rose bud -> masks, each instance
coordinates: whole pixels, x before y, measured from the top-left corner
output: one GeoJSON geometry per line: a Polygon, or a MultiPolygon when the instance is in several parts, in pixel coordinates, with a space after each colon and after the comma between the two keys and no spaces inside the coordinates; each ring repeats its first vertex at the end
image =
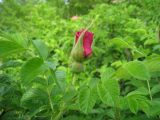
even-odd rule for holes
{"type": "Polygon", "coordinates": [[[83,65],[83,64],[75,61],[71,64],[70,68],[71,66],[71,71],[75,73],[78,73],[83,71],[84,70],[83,65]]]}
{"type": "Polygon", "coordinates": [[[83,60],[91,56],[92,54],[92,48],[91,48],[93,40],[93,35],[94,35],[93,33],[86,30],[82,30],[77,32],[76,33],[75,43],[71,52],[71,55],[73,59],[74,60],[78,62],[80,62],[85,61],[83,60]]]}
{"type": "Polygon", "coordinates": [[[73,16],[72,15],[71,20],[75,21],[79,19],[79,17],[77,16],[73,16]]]}

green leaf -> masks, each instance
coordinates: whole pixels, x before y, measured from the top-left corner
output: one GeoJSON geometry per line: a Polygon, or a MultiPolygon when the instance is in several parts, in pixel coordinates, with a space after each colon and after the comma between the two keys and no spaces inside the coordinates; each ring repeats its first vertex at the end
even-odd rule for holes
{"type": "Polygon", "coordinates": [[[33,105],[35,101],[36,102],[37,100],[37,102],[41,101],[44,102],[45,100],[48,101],[48,96],[46,92],[43,92],[45,91],[39,88],[32,88],[28,90],[23,94],[23,95],[21,99],[21,101],[22,105],[27,106],[25,107],[32,106],[32,103],[33,105]]]}
{"type": "Polygon", "coordinates": [[[6,56],[10,55],[14,53],[22,52],[23,49],[24,51],[24,47],[19,44],[16,42],[15,41],[3,40],[0,39],[0,57],[6,56]]]}
{"type": "Polygon", "coordinates": [[[132,61],[127,63],[123,66],[127,72],[133,77],[140,80],[149,80],[150,78],[149,70],[148,69],[143,62],[137,61],[132,61]]]}
{"type": "Polygon", "coordinates": [[[100,80],[101,79],[91,77],[89,83],[89,85],[91,89],[95,89],[96,88],[98,83],[100,80]]]}
{"type": "Polygon", "coordinates": [[[23,36],[19,33],[15,33],[10,35],[9,33],[10,38],[9,39],[17,42],[17,43],[25,48],[27,48],[28,42],[27,40],[23,38],[23,36]]]}
{"type": "Polygon", "coordinates": [[[72,101],[73,98],[77,95],[78,91],[75,90],[74,86],[72,86],[68,87],[69,88],[65,91],[65,95],[63,96],[63,100],[67,102],[72,101]]]}
{"type": "Polygon", "coordinates": [[[21,99],[22,104],[24,102],[25,102],[29,101],[38,97],[40,95],[38,95],[40,91],[37,89],[30,89],[24,93],[21,99]]]}
{"type": "Polygon", "coordinates": [[[129,48],[138,53],[144,56],[145,56],[145,54],[138,50],[133,43],[134,42],[130,42],[128,43],[129,40],[122,40],[122,38],[114,38],[113,40],[112,38],[111,44],[115,45],[116,46],[118,47],[116,48],[124,48],[122,49],[127,48],[129,48]]]}
{"type": "Polygon", "coordinates": [[[62,67],[60,68],[58,68],[55,72],[56,81],[55,81],[59,88],[63,91],[65,90],[67,82],[66,84],[66,69],[62,67]]]}
{"type": "Polygon", "coordinates": [[[9,111],[3,115],[1,116],[1,120],[20,120],[18,115],[20,115],[16,113],[18,112],[15,110],[11,110],[9,111]]]}
{"type": "Polygon", "coordinates": [[[154,118],[149,117],[144,114],[145,115],[141,115],[131,116],[126,116],[126,118],[122,120],[159,120],[154,118]]]}
{"type": "Polygon", "coordinates": [[[122,79],[126,80],[132,77],[130,76],[132,75],[128,74],[128,73],[124,67],[120,67],[119,70],[118,68],[115,74],[115,75],[118,79],[122,79]]]}
{"type": "Polygon", "coordinates": [[[115,71],[113,68],[109,68],[103,67],[100,72],[101,74],[101,79],[102,81],[107,80],[111,78],[115,71]]]}
{"type": "Polygon", "coordinates": [[[151,106],[149,112],[150,110],[149,114],[150,112],[150,115],[155,116],[160,114],[160,100],[158,99],[156,100],[151,101],[151,106]]]}
{"type": "Polygon", "coordinates": [[[40,40],[33,40],[33,44],[37,50],[40,56],[45,60],[48,56],[48,48],[45,44],[45,43],[40,40]]]}
{"type": "Polygon", "coordinates": [[[114,102],[112,98],[112,97],[108,91],[109,90],[106,90],[104,86],[102,85],[104,84],[98,84],[97,87],[97,91],[99,95],[101,100],[102,100],[102,102],[110,106],[114,106],[114,102]]]}
{"type": "Polygon", "coordinates": [[[22,79],[24,84],[26,84],[30,82],[36,77],[38,76],[36,75],[39,75],[43,73],[47,68],[47,67],[44,63],[42,59],[38,58],[33,58],[29,60],[22,66],[21,73],[21,79],[22,79]]]}
{"type": "Polygon", "coordinates": [[[78,97],[79,103],[79,107],[82,112],[87,113],[91,112],[96,102],[96,97],[94,91],[93,93],[89,87],[85,87],[81,89],[78,97]]]}
{"type": "Polygon", "coordinates": [[[46,62],[45,60],[46,66],[47,64],[50,69],[55,70],[57,65],[57,63],[52,61],[53,62],[47,61],[46,62]]]}
{"type": "Polygon", "coordinates": [[[114,103],[118,100],[120,92],[119,90],[119,86],[118,81],[114,80],[111,79],[111,80],[104,81],[98,84],[97,89],[99,96],[103,103],[104,103],[110,106],[114,106],[114,103]]]}
{"type": "Polygon", "coordinates": [[[156,86],[155,84],[151,90],[151,94],[153,95],[160,92],[160,84],[157,84],[156,86]]]}
{"type": "Polygon", "coordinates": [[[133,47],[129,45],[126,41],[121,39],[122,38],[114,38],[114,40],[113,38],[111,42],[114,46],[115,45],[120,48],[131,48],[133,47]]]}
{"type": "Polygon", "coordinates": [[[148,100],[141,100],[139,101],[138,102],[139,108],[147,114],[145,115],[149,115],[150,113],[149,114],[150,105],[150,101],[148,100]]]}
{"type": "Polygon", "coordinates": [[[18,67],[22,65],[22,61],[17,59],[18,60],[10,60],[6,62],[1,65],[0,64],[0,69],[4,69],[10,67],[15,67],[13,68],[18,67]]]}
{"type": "Polygon", "coordinates": [[[131,111],[132,112],[136,114],[138,110],[138,104],[137,100],[132,97],[128,97],[127,101],[130,109],[131,111]]]}
{"type": "Polygon", "coordinates": [[[12,33],[4,32],[0,31],[0,57],[6,56],[8,55],[12,55],[10,54],[15,53],[22,52],[23,49],[24,51],[27,47],[27,41],[23,38],[21,34],[17,33],[12,33]]]}
{"type": "Polygon", "coordinates": [[[44,105],[40,107],[33,112],[30,112],[29,116],[32,118],[32,117],[37,116],[35,115],[43,111],[48,110],[49,106],[48,105],[44,105]]]}
{"type": "Polygon", "coordinates": [[[145,46],[149,45],[153,45],[158,43],[158,40],[154,39],[147,39],[144,43],[145,46]]]}
{"type": "Polygon", "coordinates": [[[146,60],[144,63],[145,63],[148,68],[150,72],[159,72],[160,70],[160,57],[159,56],[153,57],[155,56],[151,56],[151,58],[146,60]]]}
{"type": "Polygon", "coordinates": [[[131,111],[132,112],[136,114],[138,111],[139,110],[143,110],[141,111],[147,112],[149,109],[149,104],[148,100],[145,96],[140,93],[142,92],[140,92],[136,90],[137,91],[133,91],[127,94],[127,96],[125,98],[128,105],[131,111]]]}

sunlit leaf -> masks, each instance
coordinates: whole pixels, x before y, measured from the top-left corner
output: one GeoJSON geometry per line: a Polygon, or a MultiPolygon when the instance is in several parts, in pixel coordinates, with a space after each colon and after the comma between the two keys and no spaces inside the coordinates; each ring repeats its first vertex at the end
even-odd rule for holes
{"type": "Polygon", "coordinates": [[[107,104],[108,105],[113,106],[116,101],[118,100],[120,92],[119,90],[119,86],[118,81],[111,79],[109,80],[103,81],[103,82],[98,84],[97,89],[99,96],[103,103],[107,104]]]}
{"type": "Polygon", "coordinates": [[[25,84],[30,82],[36,77],[38,76],[36,75],[41,75],[47,68],[47,66],[46,66],[41,58],[33,58],[29,60],[22,66],[21,73],[21,78],[25,84]]]}
{"type": "Polygon", "coordinates": [[[149,70],[148,69],[143,62],[137,61],[132,61],[127,63],[123,66],[125,69],[131,76],[140,80],[149,80],[150,78],[149,70]]]}
{"type": "Polygon", "coordinates": [[[19,53],[23,51],[24,49],[25,48],[14,41],[4,40],[2,40],[0,38],[0,57],[11,55],[14,53],[19,53]]]}
{"type": "Polygon", "coordinates": [[[48,57],[48,49],[44,42],[43,42],[40,40],[33,40],[33,43],[39,54],[44,60],[48,57]]]}
{"type": "Polygon", "coordinates": [[[93,108],[95,104],[96,100],[95,93],[91,91],[92,90],[88,87],[85,87],[81,89],[79,95],[78,99],[79,101],[79,107],[82,112],[87,113],[91,112],[91,111],[93,108]]]}

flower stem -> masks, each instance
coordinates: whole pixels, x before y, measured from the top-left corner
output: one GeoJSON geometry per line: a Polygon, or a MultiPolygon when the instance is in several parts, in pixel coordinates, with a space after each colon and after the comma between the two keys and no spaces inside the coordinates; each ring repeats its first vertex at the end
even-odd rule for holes
{"type": "Polygon", "coordinates": [[[152,96],[150,86],[149,80],[147,80],[148,91],[149,93],[150,99],[152,102],[152,96]]]}
{"type": "Polygon", "coordinates": [[[77,78],[76,74],[73,74],[73,76],[72,85],[75,86],[77,78]]]}
{"type": "MultiPolygon", "coordinates": [[[[47,86],[47,88],[47,93],[49,102],[51,109],[52,112],[51,116],[51,120],[52,120],[52,115],[54,111],[53,105],[51,97],[50,90],[48,88],[47,86]]],[[[45,75],[44,76],[45,81],[46,79],[46,83],[47,85],[48,87],[48,84],[49,86],[48,81],[45,75]]]]}
{"type": "Polygon", "coordinates": [[[115,104],[115,120],[120,120],[120,111],[118,101],[116,101],[115,104]]]}
{"type": "Polygon", "coordinates": [[[58,114],[54,119],[55,120],[60,120],[64,113],[65,109],[65,104],[63,103],[59,113],[58,114]]]}

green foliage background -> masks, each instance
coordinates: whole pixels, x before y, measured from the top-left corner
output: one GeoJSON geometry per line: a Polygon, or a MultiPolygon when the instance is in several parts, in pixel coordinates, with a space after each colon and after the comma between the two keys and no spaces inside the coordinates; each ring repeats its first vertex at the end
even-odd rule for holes
{"type": "Polygon", "coordinates": [[[160,119],[160,56],[160,29],[159,25],[160,17],[160,1],[158,0],[70,0],[67,4],[62,0],[4,0],[0,4],[0,93],[0,119],[5,120],[82,120],[140,120],[144,119],[149,120],[156,120],[160,119]],[[93,54],[91,58],[84,62],[85,70],[79,74],[73,74],[69,67],[71,63],[69,59],[74,40],[75,32],[89,25],[93,20],[94,22],[90,30],[94,33],[93,54]],[[78,20],[72,20],[71,17],[76,15],[79,16],[78,20]]]}

